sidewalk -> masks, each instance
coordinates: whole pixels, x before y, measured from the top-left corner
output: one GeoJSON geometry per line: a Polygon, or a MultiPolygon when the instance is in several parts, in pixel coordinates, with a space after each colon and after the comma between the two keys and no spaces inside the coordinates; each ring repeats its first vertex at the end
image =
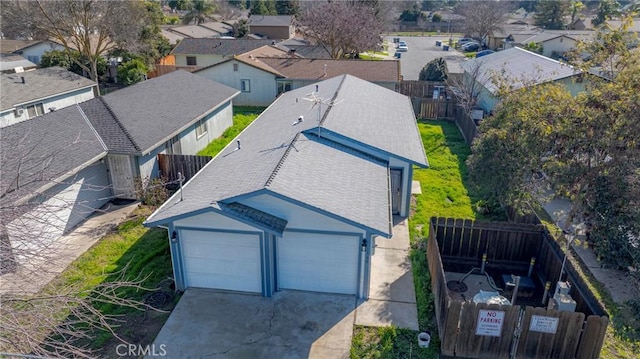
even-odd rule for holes
{"type": "Polygon", "coordinates": [[[614,302],[621,304],[630,299],[637,298],[640,294],[635,289],[634,285],[629,285],[630,277],[626,272],[619,270],[602,268],[594,252],[591,248],[585,247],[583,241],[586,228],[584,223],[578,223],[574,222],[569,228],[564,228],[567,216],[571,207],[571,202],[566,199],[558,198],[549,200],[542,204],[544,209],[558,226],[562,229],[576,234],[576,238],[581,240],[572,242],[572,248],[592,274],[608,291],[611,295],[614,302]]]}
{"type": "Polygon", "coordinates": [[[115,205],[110,202],[100,209],[69,233],[60,237],[53,248],[47,248],[48,253],[42,256],[40,260],[36,259],[28,264],[21,263],[16,272],[0,276],[0,294],[26,294],[35,293],[39,291],[59,274],[65,270],[71,263],[91,247],[113,228],[125,220],[139,205],[139,201],[124,205],[115,205]]]}

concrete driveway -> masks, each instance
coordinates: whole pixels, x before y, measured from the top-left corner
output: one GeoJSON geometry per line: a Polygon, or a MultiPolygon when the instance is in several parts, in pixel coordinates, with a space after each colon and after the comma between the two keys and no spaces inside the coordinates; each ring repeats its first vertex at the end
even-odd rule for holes
{"type": "Polygon", "coordinates": [[[394,218],[393,238],[389,239],[377,239],[375,252],[372,259],[370,298],[366,300],[358,300],[353,296],[295,291],[277,291],[271,299],[255,295],[204,289],[189,288],[182,297],[153,343],[157,351],[164,349],[168,358],[328,358],[332,359],[349,358],[354,324],[374,327],[391,325],[418,331],[418,321],[415,294],[409,251],[409,233],[406,219],[394,218]]]}
{"type": "Polygon", "coordinates": [[[164,348],[167,358],[337,358],[349,358],[355,316],[356,298],[352,296],[290,291],[276,292],[272,298],[212,290],[190,288],[185,293],[156,338],[153,346],[158,349],[164,348]]]}

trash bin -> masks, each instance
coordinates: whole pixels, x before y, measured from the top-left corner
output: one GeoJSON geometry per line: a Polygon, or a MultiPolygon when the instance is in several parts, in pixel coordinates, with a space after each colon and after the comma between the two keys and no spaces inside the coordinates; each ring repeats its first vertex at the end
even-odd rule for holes
{"type": "Polygon", "coordinates": [[[394,56],[399,59],[401,58],[401,53],[399,52],[395,52],[394,56]]]}
{"type": "Polygon", "coordinates": [[[443,45],[443,51],[449,51],[449,46],[447,45],[443,45]]]}
{"type": "Polygon", "coordinates": [[[440,41],[436,41],[436,46],[438,46],[438,47],[442,45],[442,42],[440,41]]]}
{"type": "Polygon", "coordinates": [[[393,40],[394,43],[399,43],[400,39],[398,37],[394,37],[393,40]]]}
{"type": "Polygon", "coordinates": [[[427,348],[429,347],[431,338],[429,330],[425,332],[419,333],[418,338],[418,344],[420,348],[427,348]]]}

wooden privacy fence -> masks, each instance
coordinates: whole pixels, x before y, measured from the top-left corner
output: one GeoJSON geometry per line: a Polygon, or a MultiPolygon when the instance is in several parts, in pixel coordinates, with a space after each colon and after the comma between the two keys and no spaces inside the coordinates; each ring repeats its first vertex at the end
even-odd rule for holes
{"type": "Polygon", "coordinates": [[[433,98],[434,89],[437,87],[441,88],[447,86],[445,82],[433,81],[426,81],[404,80],[399,83],[398,88],[398,92],[409,97],[414,98],[433,98]]]}
{"type": "Polygon", "coordinates": [[[416,116],[420,119],[436,119],[453,120],[456,116],[456,106],[457,102],[453,99],[449,100],[434,99],[428,98],[412,98],[411,100],[416,116]]]}
{"type": "MultiPolygon", "coordinates": [[[[528,306],[517,306],[477,303],[455,299],[449,294],[445,269],[451,262],[471,260],[467,265],[472,266],[480,262],[483,252],[488,254],[490,263],[501,268],[508,268],[509,261],[514,266],[526,266],[532,255],[540,259],[536,267],[541,276],[552,276],[559,258],[553,253],[554,249],[542,226],[507,223],[489,223],[447,218],[431,218],[427,255],[435,306],[436,318],[443,356],[471,358],[599,358],[608,322],[607,316],[590,315],[602,308],[585,304],[591,299],[580,290],[573,291],[572,296],[577,301],[576,312],[550,310],[528,306]]],[[[574,290],[580,283],[572,282],[574,290]]]]}
{"type": "Polygon", "coordinates": [[[178,174],[180,172],[185,183],[190,179],[213,158],[209,156],[183,155],[178,155],[158,154],[158,160],[161,176],[167,179],[167,181],[174,184],[180,181],[178,174]]]}
{"type": "Polygon", "coordinates": [[[467,145],[471,145],[471,144],[479,132],[478,127],[475,122],[467,112],[462,106],[457,106],[455,114],[455,122],[459,130],[463,136],[467,145]]]}

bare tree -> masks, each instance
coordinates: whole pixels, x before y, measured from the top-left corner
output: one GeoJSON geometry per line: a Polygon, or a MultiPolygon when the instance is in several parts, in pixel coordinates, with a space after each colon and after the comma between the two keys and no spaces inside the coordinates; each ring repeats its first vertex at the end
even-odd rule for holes
{"type": "Polygon", "coordinates": [[[451,77],[449,81],[457,88],[454,94],[458,100],[458,104],[462,106],[466,113],[471,114],[471,111],[476,108],[478,96],[482,87],[481,79],[484,74],[483,66],[484,62],[481,57],[480,59],[471,60],[463,64],[464,73],[462,78],[456,77],[451,77]]]}
{"type": "Polygon", "coordinates": [[[508,13],[511,11],[511,3],[495,0],[471,0],[460,3],[456,10],[457,12],[465,17],[464,24],[464,29],[466,34],[480,39],[484,39],[493,31],[498,30],[505,24],[508,13]]]}
{"type": "MultiPolygon", "coordinates": [[[[114,330],[119,321],[118,317],[103,314],[96,307],[96,302],[139,309],[152,308],[142,302],[123,297],[122,292],[128,289],[149,290],[143,287],[144,278],[130,278],[126,268],[115,273],[105,273],[95,280],[101,284],[88,288],[80,280],[77,285],[51,279],[69,264],[68,252],[74,250],[73,245],[60,240],[60,234],[66,230],[66,222],[61,213],[93,212],[89,204],[66,195],[64,188],[73,188],[79,181],[60,163],[68,163],[82,151],[87,152],[85,144],[93,144],[96,140],[92,132],[72,128],[81,126],[60,125],[60,133],[50,133],[37,124],[29,126],[34,120],[2,128],[0,155],[2,174],[0,181],[0,255],[2,263],[0,290],[2,297],[0,312],[0,353],[28,354],[45,357],[93,357],[92,350],[80,344],[89,342],[99,331],[107,331],[118,337],[114,330]],[[50,137],[64,136],[56,141],[50,141],[50,137]]],[[[80,191],[106,191],[104,186],[85,186],[80,191]]],[[[39,117],[35,122],[44,121],[39,117]]]]}
{"type": "Polygon", "coordinates": [[[63,45],[68,54],[77,49],[84,58],[90,61],[88,66],[80,61],[74,60],[81,68],[87,72],[92,80],[98,81],[97,60],[115,46],[125,49],[133,49],[140,45],[138,40],[145,26],[146,19],[146,10],[142,1],[65,0],[53,1],[34,0],[36,1],[23,1],[3,2],[1,10],[1,30],[7,36],[15,38],[36,39],[51,39],[63,45]]]}
{"type": "Polygon", "coordinates": [[[335,1],[308,7],[302,14],[298,26],[305,35],[327,50],[334,59],[350,56],[354,56],[361,52],[376,48],[380,43],[380,35],[383,29],[383,22],[375,15],[375,8],[357,3],[353,4],[347,2],[335,1]]]}

